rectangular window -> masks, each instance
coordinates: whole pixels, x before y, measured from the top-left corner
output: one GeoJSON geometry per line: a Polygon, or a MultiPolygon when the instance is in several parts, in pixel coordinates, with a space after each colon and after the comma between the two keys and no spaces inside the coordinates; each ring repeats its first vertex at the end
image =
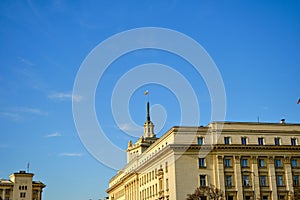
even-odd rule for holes
{"type": "Polygon", "coordinates": [[[170,180],[166,179],[166,190],[169,190],[169,181],[170,180]]]}
{"type": "Polygon", "coordinates": [[[291,138],[291,144],[292,146],[296,146],[297,145],[297,141],[296,138],[291,138]]]}
{"type": "Polygon", "coordinates": [[[263,159],[259,159],[259,167],[265,167],[265,160],[263,159]]]}
{"type": "Polygon", "coordinates": [[[232,187],[233,186],[232,181],[232,175],[226,175],[225,178],[225,186],[228,187],[232,187]]]}
{"type": "Polygon", "coordinates": [[[276,178],[277,182],[277,186],[284,186],[283,177],[282,175],[277,175],[276,178]]]}
{"type": "Polygon", "coordinates": [[[260,186],[267,186],[267,179],[266,175],[262,175],[258,178],[260,179],[260,186]]]}
{"type": "Polygon", "coordinates": [[[285,195],[279,195],[278,198],[280,200],[285,200],[285,195]]]}
{"type": "Polygon", "coordinates": [[[275,167],[282,167],[282,164],[281,159],[275,159],[275,167]]]}
{"type": "Polygon", "coordinates": [[[264,145],[264,138],[260,138],[262,137],[258,138],[258,144],[260,145],[264,145]]]}
{"type": "Polygon", "coordinates": [[[200,175],[200,186],[206,186],[206,175],[200,175]]]}
{"type": "Polygon", "coordinates": [[[224,144],[230,144],[230,137],[224,137],[224,144]]]}
{"type": "Polygon", "coordinates": [[[241,143],[242,145],[246,145],[247,143],[247,138],[246,137],[242,137],[241,139],[241,143]]]}
{"type": "Polygon", "coordinates": [[[296,186],[300,186],[299,181],[299,176],[297,175],[293,175],[293,185],[296,186]]]}
{"type": "Polygon", "coordinates": [[[268,200],[269,199],[267,195],[266,197],[265,194],[262,198],[262,200],[268,200]]]}
{"type": "Polygon", "coordinates": [[[243,175],[243,185],[247,187],[251,186],[250,185],[249,175],[243,175]]]}
{"type": "Polygon", "coordinates": [[[280,144],[280,138],[274,138],[274,141],[275,145],[279,146],[280,144]]]}
{"type": "Polygon", "coordinates": [[[249,167],[248,159],[241,159],[241,166],[244,167],[249,167]]]}
{"type": "Polygon", "coordinates": [[[245,200],[251,200],[251,197],[249,196],[245,196],[245,200]]]}
{"type": "Polygon", "coordinates": [[[204,167],[205,167],[205,158],[198,158],[198,160],[199,168],[204,167]]]}
{"type": "Polygon", "coordinates": [[[224,166],[227,167],[231,167],[231,160],[229,159],[224,159],[224,166]]]}
{"type": "Polygon", "coordinates": [[[198,145],[203,145],[204,142],[204,138],[202,137],[198,137],[198,145]]]}
{"type": "Polygon", "coordinates": [[[167,174],[168,170],[168,162],[165,162],[165,171],[167,174]]]}
{"type": "Polygon", "coordinates": [[[296,159],[292,159],[291,161],[291,165],[293,168],[298,167],[298,160],[296,159]]]}

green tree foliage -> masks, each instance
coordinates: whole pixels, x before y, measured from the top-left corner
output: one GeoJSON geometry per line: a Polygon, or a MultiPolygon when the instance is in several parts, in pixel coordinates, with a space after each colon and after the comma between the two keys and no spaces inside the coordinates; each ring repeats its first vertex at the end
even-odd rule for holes
{"type": "Polygon", "coordinates": [[[186,200],[225,200],[225,197],[224,192],[217,188],[213,185],[208,185],[210,186],[201,186],[197,188],[193,194],[188,194],[186,200]]]}

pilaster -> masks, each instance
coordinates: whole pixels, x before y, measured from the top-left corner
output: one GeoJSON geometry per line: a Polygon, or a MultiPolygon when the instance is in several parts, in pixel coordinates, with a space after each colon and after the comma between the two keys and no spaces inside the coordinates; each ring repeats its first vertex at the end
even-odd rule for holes
{"type": "Polygon", "coordinates": [[[220,190],[225,192],[225,184],[224,175],[224,171],[223,156],[219,155],[217,157],[217,167],[218,165],[217,169],[218,185],[218,187],[220,190]]]}
{"type": "MultiPolygon", "coordinates": [[[[292,175],[291,162],[291,158],[287,156],[287,157],[284,158],[284,170],[285,174],[286,186],[286,190],[289,192],[293,193],[293,184],[292,175]]],[[[291,198],[289,194],[288,200],[289,199],[291,198]]]]}
{"type": "Polygon", "coordinates": [[[234,162],[235,179],[235,185],[237,192],[237,199],[243,199],[243,185],[241,172],[240,157],[241,156],[234,156],[234,160],[235,164],[234,162]]]}
{"type": "Polygon", "coordinates": [[[268,159],[269,176],[269,180],[270,190],[272,191],[271,195],[272,195],[271,199],[274,200],[278,200],[277,193],[277,187],[276,176],[274,162],[274,157],[272,156],[271,155],[268,159]]]}
{"type": "Polygon", "coordinates": [[[256,200],[259,199],[260,195],[260,190],[259,175],[257,161],[257,156],[253,156],[251,157],[252,159],[252,165],[253,179],[252,183],[254,188],[254,197],[255,195],[254,199],[256,200]]]}

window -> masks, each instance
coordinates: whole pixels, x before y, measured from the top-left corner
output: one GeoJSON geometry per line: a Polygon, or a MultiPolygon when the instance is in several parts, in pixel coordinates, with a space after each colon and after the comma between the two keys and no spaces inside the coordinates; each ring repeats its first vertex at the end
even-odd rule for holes
{"type": "Polygon", "coordinates": [[[234,196],[231,196],[231,195],[226,198],[229,200],[234,200],[234,196]]]}
{"type": "Polygon", "coordinates": [[[246,186],[250,186],[250,184],[249,175],[243,175],[243,185],[246,186]]]}
{"type": "Polygon", "coordinates": [[[165,171],[167,174],[168,170],[168,162],[165,162],[165,171]]]}
{"type": "Polygon", "coordinates": [[[166,179],[166,190],[169,190],[169,181],[170,180],[166,179]]]}
{"type": "Polygon", "coordinates": [[[249,196],[245,196],[245,200],[251,200],[251,197],[249,196]]]}
{"type": "Polygon", "coordinates": [[[280,144],[280,138],[274,138],[274,141],[275,145],[279,146],[280,144]]]}
{"type": "Polygon", "coordinates": [[[296,138],[291,138],[291,144],[292,146],[296,146],[297,145],[297,141],[296,138]]]}
{"type": "Polygon", "coordinates": [[[269,199],[267,195],[266,197],[265,194],[262,198],[262,200],[268,200],[269,199]]]}
{"type": "Polygon", "coordinates": [[[282,175],[277,175],[276,178],[277,182],[277,186],[284,186],[283,177],[282,175]]]}
{"type": "Polygon", "coordinates": [[[296,186],[300,186],[299,181],[299,176],[297,175],[293,175],[293,185],[296,186]]]}
{"type": "Polygon", "coordinates": [[[233,186],[232,181],[232,175],[226,175],[225,178],[225,186],[228,187],[232,187],[233,186]]]}
{"type": "Polygon", "coordinates": [[[200,175],[200,186],[206,186],[206,175],[200,175]]]}
{"type": "Polygon", "coordinates": [[[281,159],[275,159],[275,167],[282,167],[282,164],[281,159]]]}
{"type": "Polygon", "coordinates": [[[293,168],[298,167],[298,163],[297,159],[292,159],[291,161],[291,165],[293,168]]]}
{"type": "Polygon", "coordinates": [[[267,179],[266,175],[262,175],[258,178],[260,179],[260,186],[267,186],[267,179]]]}
{"type": "Polygon", "coordinates": [[[265,160],[263,159],[259,159],[259,167],[265,167],[265,160]]]}
{"type": "Polygon", "coordinates": [[[202,137],[198,137],[198,145],[203,145],[204,142],[204,138],[202,137]]]}
{"type": "Polygon", "coordinates": [[[246,145],[247,143],[247,138],[246,137],[242,137],[241,139],[241,143],[242,145],[246,145]]]}
{"type": "Polygon", "coordinates": [[[278,198],[280,200],[285,200],[285,195],[279,195],[278,198]]]}
{"type": "Polygon", "coordinates": [[[199,165],[199,169],[201,167],[205,167],[205,158],[200,158],[198,159],[199,165]]]}
{"type": "Polygon", "coordinates": [[[224,144],[230,144],[230,137],[224,137],[224,144]]]}
{"type": "Polygon", "coordinates": [[[25,192],[21,192],[20,194],[20,198],[25,198],[26,197],[26,193],[25,192]]]}
{"type": "Polygon", "coordinates": [[[258,138],[258,144],[260,145],[264,145],[264,138],[260,138],[262,137],[258,138]]]}
{"type": "Polygon", "coordinates": [[[224,166],[227,167],[231,167],[231,160],[229,159],[224,159],[224,166]]]}
{"type": "Polygon", "coordinates": [[[241,159],[241,166],[244,167],[249,167],[248,159],[241,159]]]}

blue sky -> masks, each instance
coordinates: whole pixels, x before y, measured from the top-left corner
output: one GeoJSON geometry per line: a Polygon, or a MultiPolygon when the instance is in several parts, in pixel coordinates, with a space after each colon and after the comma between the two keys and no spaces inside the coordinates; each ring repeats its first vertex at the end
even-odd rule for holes
{"type": "MultiPolygon", "coordinates": [[[[178,31],[192,38],[204,47],[216,64],[222,77],[226,91],[226,121],[254,121],[277,122],[284,117],[288,123],[300,123],[300,105],[296,104],[300,94],[299,84],[300,42],[300,1],[58,1],[0,1],[0,125],[1,129],[0,152],[0,177],[8,178],[11,173],[25,168],[30,161],[30,171],[35,173],[35,179],[43,181],[47,186],[44,192],[44,200],[61,200],[70,199],[79,200],[104,198],[109,179],[117,172],[95,159],[85,148],[79,137],[73,120],[72,101],[81,101],[81,97],[72,95],[73,85],[81,64],[88,55],[99,43],[116,34],[126,30],[143,27],[162,27],[178,31]]],[[[134,129],[129,123],[116,124],[111,109],[112,90],[119,79],[131,69],[138,65],[155,62],[170,66],[188,79],[198,97],[200,112],[200,124],[205,125],[211,121],[210,96],[204,81],[188,62],[170,53],[157,50],[146,49],[130,53],[119,58],[105,71],[96,91],[96,114],[107,137],[119,148],[124,149],[129,139],[136,139],[131,135],[125,134],[124,131],[142,133],[141,129],[134,129]]],[[[128,109],[134,122],[141,126],[145,119],[145,98],[143,94],[146,89],[150,90],[149,97],[152,105],[159,104],[153,111],[152,120],[162,129],[156,133],[160,135],[173,126],[181,124],[179,102],[175,94],[167,88],[156,84],[147,84],[139,87],[130,97],[128,109]],[[159,120],[164,113],[167,120],[164,124],[159,120]]]]}

